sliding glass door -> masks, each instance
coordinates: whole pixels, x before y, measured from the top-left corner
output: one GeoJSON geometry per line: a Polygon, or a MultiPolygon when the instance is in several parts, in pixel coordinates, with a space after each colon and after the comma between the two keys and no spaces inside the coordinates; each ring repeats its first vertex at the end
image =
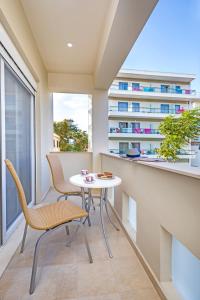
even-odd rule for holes
{"type": "Polygon", "coordinates": [[[4,159],[7,158],[12,162],[18,174],[24,188],[28,204],[34,203],[35,191],[35,167],[34,134],[34,94],[28,89],[26,85],[8,64],[8,63],[3,60],[1,64],[1,89],[4,89],[1,94],[1,142],[2,186],[2,233],[3,241],[5,241],[16,225],[21,213],[21,209],[19,204],[18,197],[14,183],[9,173],[5,167],[4,159]]]}

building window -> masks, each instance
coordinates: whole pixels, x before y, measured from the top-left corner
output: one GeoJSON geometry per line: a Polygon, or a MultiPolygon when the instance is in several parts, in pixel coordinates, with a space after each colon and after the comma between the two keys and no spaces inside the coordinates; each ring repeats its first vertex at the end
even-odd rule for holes
{"type": "Polygon", "coordinates": [[[121,134],[122,133],[127,133],[128,131],[128,122],[119,122],[119,126],[121,134]]]}
{"type": "Polygon", "coordinates": [[[128,82],[119,82],[119,90],[128,90],[128,82]]]}
{"type": "Polygon", "coordinates": [[[119,154],[127,154],[129,149],[129,143],[127,142],[119,142],[119,154]]]}
{"type": "Polygon", "coordinates": [[[139,112],[140,110],[140,103],[137,103],[133,102],[132,105],[132,111],[135,112],[139,112]]]}
{"type": "Polygon", "coordinates": [[[161,113],[165,113],[168,114],[169,112],[169,104],[161,104],[160,109],[161,107],[161,113]]]}
{"type": "Polygon", "coordinates": [[[176,114],[180,112],[180,105],[175,105],[175,112],[176,114]]]}
{"type": "Polygon", "coordinates": [[[140,143],[136,142],[132,142],[131,145],[132,149],[137,149],[140,153],[140,143]]]}
{"type": "Polygon", "coordinates": [[[176,86],[175,88],[175,92],[178,94],[182,94],[182,90],[180,86],[176,86]]]}
{"type": "Polygon", "coordinates": [[[169,85],[161,85],[161,93],[168,93],[169,91],[169,85]]]}
{"type": "Polygon", "coordinates": [[[118,111],[123,111],[121,112],[125,111],[128,111],[128,102],[118,102],[118,111]]]}
{"type": "Polygon", "coordinates": [[[133,122],[132,124],[132,128],[136,129],[134,128],[140,128],[140,123],[138,122],[133,122]]]}
{"type": "Polygon", "coordinates": [[[140,128],[140,123],[138,122],[133,122],[132,125],[132,132],[135,133],[141,133],[142,132],[140,128]]]}
{"type": "Polygon", "coordinates": [[[140,83],[132,83],[132,90],[135,91],[139,91],[140,89],[140,83]]]}

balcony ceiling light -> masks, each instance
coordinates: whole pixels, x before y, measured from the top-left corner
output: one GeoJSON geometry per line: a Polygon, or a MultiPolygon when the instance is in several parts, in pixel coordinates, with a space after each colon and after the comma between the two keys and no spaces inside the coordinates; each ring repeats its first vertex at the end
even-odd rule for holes
{"type": "Polygon", "coordinates": [[[70,49],[73,45],[72,43],[68,42],[67,45],[70,49]]]}

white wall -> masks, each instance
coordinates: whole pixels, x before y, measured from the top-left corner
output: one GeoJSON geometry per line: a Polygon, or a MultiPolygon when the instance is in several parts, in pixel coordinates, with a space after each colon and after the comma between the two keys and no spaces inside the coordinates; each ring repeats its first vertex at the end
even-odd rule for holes
{"type": "Polygon", "coordinates": [[[48,190],[50,185],[50,179],[48,176],[47,165],[45,159],[45,155],[52,147],[52,128],[49,122],[51,119],[51,98],[48,93],[47,78],[47,74],[36,45],[35,41],[21,5],[20,1],[2,0],[0,10],[0,20],[2,23],[8,34],[33,77],[37,83],[36,102],[36,183],[37,201],[39,201],[48,190]]]}
{"type": "Polygon", "coordinates": [[[123,204],[123,193],[125,193],[133,198],[137,203],[137,233],[136,242],[137,246],[153,272],[159,280],[170,281],[171,279],[170,269],[171,257],[171,242],[167,235],[173,236],[192,252],[200,260],[200,238],[199,234],[200,220],[199,216],[200,206],[199,196],[200,190],[199,179],[150,166],[140,163],[132,162],[119,158],[106,155],[102,155],[102,170],[106,169],[111,171],[122,179],[122,184],[116,189],[114,206],[120,217],[122,216],[123,204]]]}
{"type": "MultiPolygon", "coordinates": [[[[70,176],[77,174],[79,174],[82,169],[88,169],[90,173],[91,171],[92,173],[92,153],[90,152],[53,152],[53,154],[57,155],[61,162],[64,173],[65,179],[68,180],[70,176]]],[[[50,174],[50,169],[49,172],[50,174]]]]}

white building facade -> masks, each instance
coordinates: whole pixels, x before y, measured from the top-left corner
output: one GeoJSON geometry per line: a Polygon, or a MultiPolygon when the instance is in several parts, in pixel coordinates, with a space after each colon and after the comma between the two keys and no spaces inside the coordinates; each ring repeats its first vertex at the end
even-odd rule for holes
{"type": "Polygon", "coordinates": [[[183,111],[190,109],[194,103],[198,101],[198,96],[195,90],[191,90],[191,82],[195,79],[195,75],[189,74],[181,74],[131,70],[121,70],[118,74],[110,88],[109,93],[109,106],[108,110],[109,124],[109,150],[111,153],[126,154],[129,148],[137,148],[142,154],[149,155],[156,155],[156,150],[160,145],[164,137],[159,131],[160,122],[168,115],[172,115],[179,117],[183,111]]]}

